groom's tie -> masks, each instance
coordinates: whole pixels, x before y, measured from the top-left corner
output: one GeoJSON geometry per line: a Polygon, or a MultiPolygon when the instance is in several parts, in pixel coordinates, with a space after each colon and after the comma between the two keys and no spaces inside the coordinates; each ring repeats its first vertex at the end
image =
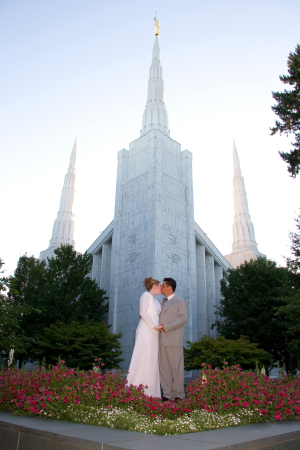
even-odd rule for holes
{"type": "Polygon", "coordinates": [[[165,296],[162,302],[161,311],[164,305],[168,300],[167,296],[166,298],[165,296]]]}

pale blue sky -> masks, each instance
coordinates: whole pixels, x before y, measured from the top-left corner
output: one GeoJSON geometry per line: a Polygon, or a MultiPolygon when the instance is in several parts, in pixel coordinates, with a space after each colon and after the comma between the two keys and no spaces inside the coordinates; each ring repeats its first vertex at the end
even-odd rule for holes
{"type": "Polygon", "coordinates": [[[271,91],[284,89],[278,77],[287,71],[287,56],[299,42],[300,2],[288,0],[234,1],[122,1],[27,1],[0,0],[0,172],[2,191],[2,217],[0,223],[0,256],[5,262],[8,273],[13,273],[19,256],[26,252],[38,256],[40,251],[47,248],[59,204],[61,190],[74,140],[78,137],[78,149],[75,215],[75,238],[77,250],[84,252],[113,218],[117,162],[117,152],[139,136],[143,111],[146,101],[148,75],[154,38],[154,8],[156,8],[161,29],[160,38],[161,60],[164,71],[165,97],[172,137],[193,153],[195,219],[223,254],[231,252],[233,213],[232,182],[232,139],[236,142],[248,195],[249,207],[260,251],[283,264],[282,254],[289,255],[287,231],[294,228],[293,217],[299,206],[299,179],[292,180],[276,151],[289,149],[291,139],[269,136],[269,128],[276,121],[271,109],[273,102],[271,91]]]}

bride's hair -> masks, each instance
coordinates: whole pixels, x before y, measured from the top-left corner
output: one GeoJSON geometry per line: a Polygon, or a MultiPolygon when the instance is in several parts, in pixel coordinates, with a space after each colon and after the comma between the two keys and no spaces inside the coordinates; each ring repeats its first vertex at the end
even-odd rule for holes
{"type": "Polygon", "coordinates": [[[149,291],[151,290],[154,285],[158,285],[160,282],[160,281],[155,279],[151,277],[149,278],[145,278],[144,283],[145,288],[149,291]]]}

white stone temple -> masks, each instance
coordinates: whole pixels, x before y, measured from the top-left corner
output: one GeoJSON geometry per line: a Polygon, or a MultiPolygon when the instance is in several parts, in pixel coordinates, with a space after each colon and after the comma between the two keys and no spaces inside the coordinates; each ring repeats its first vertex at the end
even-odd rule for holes
{"type": "Polygon", "coordinates": [[[77,138],[76,138],[70,158],[68,170],[65,176],[64,183],[61,195],[59,210],[57,214],[57,217],[54,222],[52,236],[49,242],[49,245],[47,249],[41,252],[39,257],[40,261],[45,260],[47,263],[47,258],[52,258],[54,250],[64,244],[64,245],[68,244],[75,247],[74,236],[74,231],[75,225],[73,208],[74,210],[75,184],[76,180],[75,169],[77,150],[77,138]]]}
{"type": "Polygon", "coordinates": [[[215,308],[220,303],[220,281],[230,268],[229,263],[194,220],[193,180],[192,175],[192,153],[188,150],[181,151],[181,145],[170,137],[168,115],[164,101],[164,85],[160,54],[158,32],[156,33],[149,76],[147,101],[143,116],[140,136],[129,144],[129,149],[124,148],[118,152],[118,164],[114,219],[87,250],[93,255],[92,276],[101,288],[106,290],[109,298],[109,313],[108,322],[113,333],[122,333],[121,342],[124,360],[123,369],[128,369],[134,344],[136,328],[139,321],[139,298],[144,290],[143,279],[150,276],[161,280],[165,277],[173,277],[177,282],[176,294],[187,301],[188,309],[188,321],[185,327],[185,340],[195,341],[205,334],[212,336],[218,335],[216,329],[211,330],[211,325],[216,321],[215,308]]]}
{"type": "Polygon", "coordinates": [[[255,260],[260,256],[264,257],[266,256],[259,252],[255,238],[254,227],[250,217],[246,191],[245,186],[244,179],[241,172],[240,163],[235,143],[233,141],[233,163],[234,169],[233,186],[234,208],[233,240],[232,253],[224,256],[234,269],[236,268],[246,261],[255,260]]]}

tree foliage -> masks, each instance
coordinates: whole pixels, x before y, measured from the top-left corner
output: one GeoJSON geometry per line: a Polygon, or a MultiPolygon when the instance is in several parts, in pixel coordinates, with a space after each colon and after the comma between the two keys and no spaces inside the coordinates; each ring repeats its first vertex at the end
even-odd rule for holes
{"type": "Polygon", "coordinates": [[[283,297],[281,300],[283,305],[278,308],[277,314],[285,314],[289,321],[287,334],[290,341],[290,350],[293,360],[293,366],[300,367],[300,216],[298,215],[295,219],[297,231],[295,232],[289,232],[289,236],[291,243],[291,249],[292,257],[286,258],[287,262],[287,266],[291,272],[295,294],[295,295],[283,297]]]}
{"type": "MultiPolygon", "coordinates": [[[[48,265],[31,256],[24,255],[20,257],[8,295],[11,303],[15,307],[20,306],[24,308],[30,308],[28,314],[22,316],[19,321],[19,329],[18,334],[22,330],[23,341],[28,343],[16,352],[16,356],[21,360],[37,360],[40,356],[39,343],[46,342],[42,339],[47,330],[57,322],[70,326],[73,321],[81,325],[90,322],[98,324],[104,321],[108,309],[106,293],[97,286],[96,282],[89,277],[91,265],[91,254],[77,254],[71,245],[58,247],[54,252],[54,257],[48,260],[48,265]]],[[[91,359],[94,355],[86,355],[91,359]]]]}
{"type": "Polygon", "coordinates": [[[300,46],[299,43],[296,47],[295,52],[290,52],[287,63],[288,67],[288,75],[283,75],[279,77],[283,83],[292,86],[291,90],[285,90],[282,92],[272,92],[273,97],[277,103],[271,108],[279,118],[275,123],[275,127],[271,128],[271,135],[278,133],[284,133],[287,135],[294,134],[295,140],[289,153],[283,152],[279,152],[281,157],[288,165],[288,171],[292,177],[296,177],[300,169],[300,46]]]}
{"type": "Polygon", "coordinates": [[[263,258],[259,258],[255,261],[246,262],[237,268],[229,271],[228,281],[221,280],[221,291],[223,298],[218,313],[221,318],[212,326],[217,326],[218,332],[227,339],[237,340],[241,336],[247,336],[252,343],[257,343],[263,349],[272,355],[275,361],[286,364],[287,368],[290,369],[290,359],[289,338],[287,332],[290,323],[286,313],[277,309],[283,305],[283,298],[296,296],[291,273],[288,268],[278,267],[275,262],[263,258]]]}
{"type": "Polygon", "coordinates": [[[89,273],[91,268],[92,256],[86,253],[78,255],[71,245],[58,247],[54,252],[55,257],[49,260],[46,272],[45,293],[44,291],[42,318],[44,323],[50,325],[57,321],[61,321],[68,324],[74,321],[81,323],[88,321],[102,322],[109,307],[105,303],[106,298],[105,291],[99,288],[94,280],[89,277],[89,273]]]}
{"type": "MultiPolygon", "coordinates": [[[[299,273],[300,271],[300,215],[298,215],[295,219],[297,231],[295,232],[289,232],[289,236],[291,243],[291,252],[293,256],[294,257],[288,258],[286,259],[287,263],[287,267],[293,272],[295,273],[299,273]]],[[[300,286],[297,287],[300,288],[300,286]]]]}
{"type": "Polygon", "coordinates": [[[225,360],[230,366],[233,365],[238,364],[244,369],[255,368],[256,363],[260,366],[264,365],[268,367],[272,361],[272,355],[263,350],[258,348],[258,344],[254,343],[250,343],[249,339],[243,336],[236,340],[225,339],[222,335],[216,338],[210,337],[204,335],[199,341],[192,343],[188,341],[188,348],[184,350],[185,370],[192,370],[201,369],[203,364],[209,364],[214,368],[218,367],[219,368],[223,367],[225,360]]]}
{"type": "Polygon", "coordinates": [[[77,367],[81,369],[88,370],[92,368],[93,360],[97,357],[104,363],[106,369],[119,368],[119,363],[124,360],[120,358],[122,353],[119,340],[121,334],[110,334],[107,327],[104,323],[96,323],[89,321],[82,324],[75,322],[68,324],[62,322],[58,322],[45,329],[45,333],[41,338],[35,351],[41,361],[45,357],[47,363],[57,364],[59,358],[63,359],[68,367],[77,367]]]}
{"type": "Polygon", "coordinates": [[[43,327],[40,320],[41,308],[43,301],[43,296],[45,284],[45,264],[32,256],[28,257],[26,254],[20,257],[14,275],[11,279],[10,287],[8,295],[12,308],[20,308],[26,310],[27,314],[22,314],[14,325],[16,335],[22,343],[22,347],[16,347],[15,352],[16,356],[22,361],[25,355],[30,355],[33,343],[37,335],[42,332],[43,327]]]}
{"type": "Polygon", "coordinates": [[[285,298],[281,298],[283,306],[279,307],[276,314],[282,314],[286,315],[289,321],[289,324],[287,328],[287,335],[289,342],[290,360],[291,358],[292,368],[299,367],[300,363],[300,291],[298,290],[295,296],[285,298]]]}
{"type": "Polygon", "coordinates": [[[0,259],[0,350],[3,356],[7,356],[10,348],[14,347],[17,352],[24,351],[29,346],[30,342],[24,334],[21,326],[21,322],[26,315],[29,314],[32,308],[21,304],[14,304],[8,295],[8,292],[14,291],[13,287],[14,277],[4,277],[4,270],[1,271],[1,269],[5,263],[0,259]]]}

